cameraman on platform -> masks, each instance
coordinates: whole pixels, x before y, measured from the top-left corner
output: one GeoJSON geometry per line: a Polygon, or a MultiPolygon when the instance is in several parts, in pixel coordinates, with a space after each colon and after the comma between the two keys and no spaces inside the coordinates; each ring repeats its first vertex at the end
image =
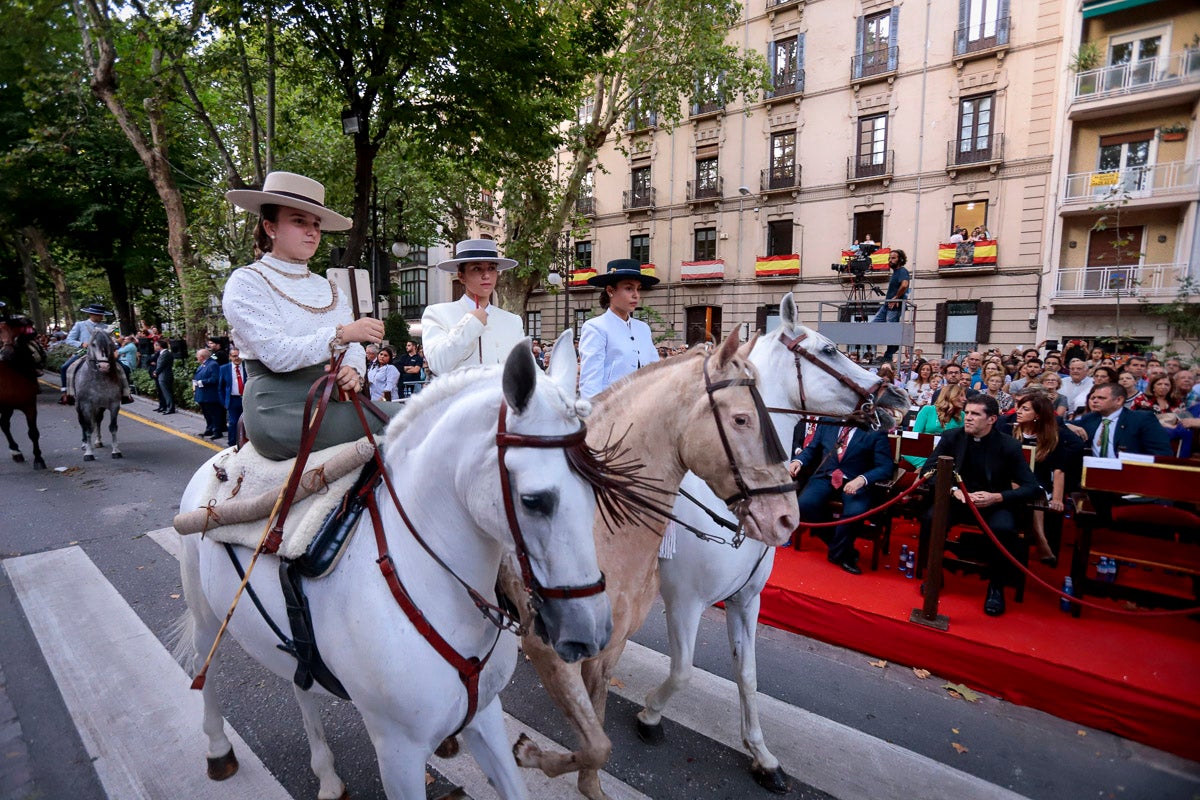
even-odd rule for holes
{"type": "MultiPolygon", "coordinates": [[[[903,308],[903,300],[907,294],[911,277],[910,272],[906,269],[907,257],[903,250],[893,249],[889,256],[889,267],[892,272],[884,302],[871,322],[900,322],[903,308]]],[[[889,345],[882,356],[881,362],[890,361],[899,347],[895,345],[889,345]]]]}

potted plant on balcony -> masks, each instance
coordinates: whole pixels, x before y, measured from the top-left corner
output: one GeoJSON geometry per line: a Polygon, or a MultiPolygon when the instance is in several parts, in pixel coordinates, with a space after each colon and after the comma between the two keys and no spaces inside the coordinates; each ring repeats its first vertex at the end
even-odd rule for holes
{"type": "Polygon", "coordinates": [[[1171,124],[1160,127],[1158,134],[1159,139],[1164,142],[1173,141],[1182,141],[1186,139],[1188,131],[1187,125],[1181,122],[1171,124]]]}
{"type": "Polygon", "coordinates": [[[1100,65],[1103,53],[1098,43],[1094,42],[1083,42],[1076,52],[1072,54],[1069,66],[1072,72],[1079,73],[1094,69],[1100,65]]]}

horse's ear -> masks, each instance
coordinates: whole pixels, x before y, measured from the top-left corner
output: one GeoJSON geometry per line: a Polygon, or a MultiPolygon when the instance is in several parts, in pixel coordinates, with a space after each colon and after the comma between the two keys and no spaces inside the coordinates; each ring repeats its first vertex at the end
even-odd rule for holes
{"type": "Polygon", "coordinates": [[[783,325],[789,329],[793,329],[799,325],[797,309],[793,293],[789,291],[782,299],[780,305],[780,318],[783,325]]]}
{"type": "Polygon", "coordinates": [[[744,359],[748,359],[751,352],[756,344],[760,334],[756,331],[749,341],[742,345],[738,350],[738,355],[744,359]]]}
{"type": "Polygon", "coordinates": [[[713,355],[714,365],[717,370],[722,369],[738,355],[738,351],[740,340],[739,334],[736,326],[734,331],[719,344],[713,355]]]}
{"type": "Polygon", "coordinates": [[[519,414],[524,412],[535,390],[538,370],[533,359],[530,338],[526,337],[511,350],[505,362],[502,384],[504,397],[509,406],[519,414]]]}
{"type": "Polygon", "coordinates": [[[549,377],[570,397],[575,397],[577,393],[578,373],[578,362],[574,343],[573,330],[568,328],[559,335],[551,351],[550,358],[549,377]]]}

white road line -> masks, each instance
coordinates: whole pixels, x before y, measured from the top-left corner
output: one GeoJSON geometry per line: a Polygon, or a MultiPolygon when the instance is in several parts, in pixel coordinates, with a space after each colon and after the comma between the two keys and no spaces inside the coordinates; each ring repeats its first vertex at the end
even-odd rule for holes
{"type": "Polygon", "coordinates": [[[292,800],[231,726],[225,725],[241,765],[238,774],[224,782],[210,782],[205,773],[206,740],[201,730],[202,704],[200,693],[189,690],[189,679],[158,640],[80,548],[68,548],[10,559],[3,564],[108,797],[120,800],[142,799],[149,800],[228,800],[231,796],[262,800],[292,800]]]}
{"type": "MultiPolygon", "coordinates": [[[[473,758],[464,748],[464,752],[452,759],[433,758],[429,763],[450,781],[463,787],[474,800],[489,800],[498,796],[473,758]]],[[[564,797],[579,796],[576,789],[577,773],[570,773],[554,778],[547,777],[539,769],[522,770],[530,793],[530,800],[559,800],[564,797]]],[[[560,751],[564,747],[510,715],[504,714],[510,741],[515,742],[521,733],[525,733],[541,747],[560,751]]],[[[650,800],[647,796],[603,771],[600,782],[611,800],[650,800]]],[[[179,557],[180,535],[171,527],[150,531],[147,535],[175,558],[179,557]]]]}
{"type": "MultiPolygon", "coordinates": [[[[843,800],[910,800],[919,786],[921,800],[1020,800],[1023,796],[896,745],[759,692],[759,710],[765,741],[790,776],[843,800]]],[[[730,748],[741,750],[739,701],[735,683],[697,668],[687,689],[676,696],[663,715],[730,748]]],[[[629,642],[614,674],[623,685],[610,690],[638,704],[669,674],[669,657],[634,642],[629,642]]]]}

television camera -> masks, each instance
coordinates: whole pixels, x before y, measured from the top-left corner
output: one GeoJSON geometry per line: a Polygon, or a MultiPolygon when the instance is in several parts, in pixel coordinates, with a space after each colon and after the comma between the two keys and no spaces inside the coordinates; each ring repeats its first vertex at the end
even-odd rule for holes
{"type": "MultiPolygon", "coordinates": [[[[866,242],[855,245],[857,255],[850,258],[844,263],[832,263],[830,269],[843,275],[848,275],[851,279],[848,289],[849,295],[858,295],[860,299],[865,299],[865,276],[872,270],[872,261],[871,257],[879,248],[878,244],[871,242],[866,242]]],[[[872,292],[878,296],[886,295],[877,287],[871,286],[872,292]]],[[[856,298],[848,297],[848,300],[856,298]]]]}

